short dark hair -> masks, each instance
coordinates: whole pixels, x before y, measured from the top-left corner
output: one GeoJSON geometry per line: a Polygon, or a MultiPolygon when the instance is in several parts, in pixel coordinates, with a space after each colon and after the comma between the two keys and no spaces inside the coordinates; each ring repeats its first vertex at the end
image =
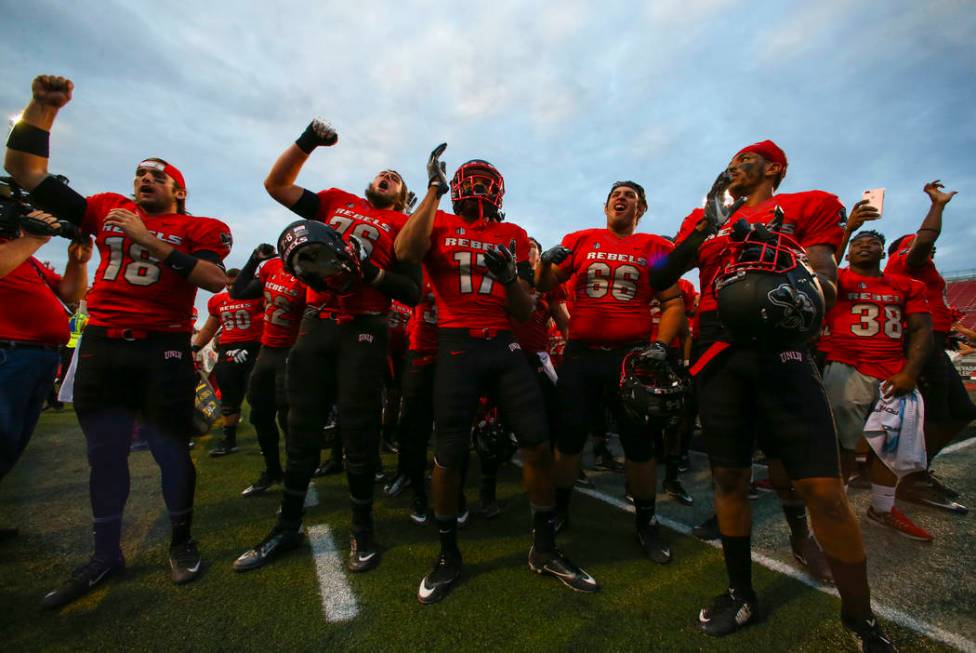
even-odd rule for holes
{"type": "Polygon", "coordinates": [[[898,238],[889,245],[887,252],[889,256],[899,249],[899,248],[904,241],[909,238],[914,237],[914,234],[907,234],[898,238]]]}
{"type": "Polygon", "coordinates": [[[860,230],[850,240],[851,244],[856,240],[863,238],[874,238],[880,241],[883,248],[885,246],[886,240],[885,236],[877,230],[860,230]]]}
{"type": "Polygon", "coordinates": [[[535,246],[540,252],[541,254],[542,250],[542,247],[539,241],[533,237],[529,236],[528,239],[530,243],[530,245],[535,245],[535,246]]]}
{"type": "Polygon", "coordinates": [[[240,274],[241,270],[238,268],[231,268],[226,271],[226,276],[229,277],[236,277],[240,274]]]}
{"type": "Polygon", "coordinates": [[[644,188],[636,182],[628,180],[621,181],[618,181],[613,184],[608,194],[605,204],[608,204],[611,195],[618,187],[625,186],[632,188],[637,194],[639,199],[639,203],[642,204],[646,209],[647,205],[646,195],[644,188]]]}

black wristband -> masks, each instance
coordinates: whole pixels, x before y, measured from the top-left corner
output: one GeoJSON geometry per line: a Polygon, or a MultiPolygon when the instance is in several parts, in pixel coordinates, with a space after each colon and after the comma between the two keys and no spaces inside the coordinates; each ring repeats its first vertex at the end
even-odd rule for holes
{"type": "Polygon", "coordinates": [[[310,123],[303,133],[296,139],[295,143],[306,155],[311,154],[312,151],[321,144],[321,140],[315,133],[310,123]]]}
{"type": "Polygon", "coordinates": [[[169,255],[162,262],[186,279],[200,260],[196,257],[173,249],[169,255]]]}
{"type": "Polygon", "coordinates": [[[44,158],[49,158],[49,132],[21,121],[15,124],[11,131],[7,141],[7,147],[12,150],[20,151],[44,158]]]}

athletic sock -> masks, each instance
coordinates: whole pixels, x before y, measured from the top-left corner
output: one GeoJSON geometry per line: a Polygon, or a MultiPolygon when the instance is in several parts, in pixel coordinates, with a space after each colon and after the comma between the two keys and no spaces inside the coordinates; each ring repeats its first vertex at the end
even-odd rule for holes
{"type": "Polygon", "coordinates": [[[809,530],[805,505],[799,499],[781,500],[781,507],[787,523],[791,532],[791,540],[794,542],[801,542],[809,537],[809,530]]]}
{"type": "Polygon", "coordinates": [[[887,486],[872,483],[872,496],[871,505],[875,512],[880,513],[889,513],[894,506],[895,502],[896,488],[893,486],[887,486]]]}
{"type": "Polygon", "coordinates": [[[553,507],[541,507],[532,505],[533,521],[533,534],[534,538],[533,545],[536,551],[542,553],[548,553],[554,550],[555,546],[555,511],[553,507]]]}
{"type": "Polygon", "coordinates": [[[678,479],[678,475],[679,473],[678,468],[680,464],[681,456],[677,454],[673,454],[666,457],[665,481],[674,481],[678,479]]]}
{"type": "Polygon", "coordinates": [[[563,488],[555,487],[556,509],[557,513],[568,514],[570,499],[572,492],[572,488],[563,488]]]}
{"type": "Polygon", "coordinates": [[[170,515],[172,528],[171,547],[188,542],[191,538],[190,531],[192,520],[192,510],[177,516],[170,515]]]}
{"type": "Polygon", "coordinates": [[[753,595],[751,565],[751,536],[735,537],[722,535],[721,538],[724,557],[730,587],[737,592],[747,595],[753,595]]]}
{"type": "Polygon", "coordinates": [[[230,426],[223,426],[221,430],[222,430],[223,439],[229,444],[233,445],[237,444],[236,443],[237,424],[230,426]]]}
{"type": "Polygon", "coordinates": [[[460,554],[457,541],[457,533],[458,527],[456,514],[450,517],[435,516],[435,521],[437,525],[439,538],[441,546],[441,552],[448,554],[460,554]]]}
{"type": "Polygon", "coordinates": [[[867,577],[866,560],[854,563],[843,562],[834,558],[825,555],[833,575],[834,580],[842,601],[842,615],[848,621],[856,623],[871,617],[870,598],[870,591],[867,577]]]}
{"type": "Polygon", "coordinates": [[[656,502],[654,497],[646,500],[634,497],[635,513],[635,523],[637,531],[641,531],[652,523],[654,519],[656,511],[656,502]]]}
{"type": "Polygon", "coordinates": [[[120,544],[122,520],[120,516],[113,518],[100,519],[94,522],[93,527],[94,551],[94,557],[101,559],[115,561],[121,554],[120,544]]]}

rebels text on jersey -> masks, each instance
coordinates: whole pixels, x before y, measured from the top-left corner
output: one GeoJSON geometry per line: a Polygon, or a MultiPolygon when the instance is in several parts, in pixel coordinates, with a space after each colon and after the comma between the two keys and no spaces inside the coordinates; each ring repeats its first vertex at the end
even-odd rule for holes
{"type": "Polygon", "coordinates": [[[481,219],[470,223],[453,214],[437,211],[430,239],[431,247],[424,260],[424,266],[430,279],[436,299],[440,327],[508,331],[510,327],[505,287],[488,276],[483,253],[503,245],[512,250],[517,261],[528,253],[529,246],[526,231],[511,222],[497,222],[481,219]]]}
{"type": "Polygon", "coordinates": [[[277,348],[291,347],[297,338],[300,323],[306,304],[306,287],[295,277],[285,270],[282,260],[277,257],[262,262],[258,270],[257,275],[263,285],[264,307],[264,326],[260,341],[262,345],[277,348]]]}
{"type": "Polygon", "coordinates": [[[560,243],[572,251],[571,255],[558,267],[570,271],[574,293],[569,330],[571,340],[600,345],[614,345],[647,341],[652,329],[652,318],[649,306],[654,294],[649,281],[650,267],[673,251],[673,245],[663,237],[639,232],[622,238],[605,228],[595,228],[567,234],[560,243]]]}
{"type": "Polygon", "coordinates": [[[916,280],[924,284],[932,316],[933,331],[946,333],[951,330],[953,321],[952,309],[948,304],[946,285],[945,280],[937,270],[933,260],[929,259],[919,268],[910,267],[907,262],[907,257],[914,239],[913,235],[901,242],[899,250],[892,254],[885,268],[885,274],[899,276],[916,280]]]}
{"type": "MultiPolygon", "coordinates": [[[[732,223],[744,218],[749,224],[768,224],[773,221],[775,206],[782,207],[784,217],[781,233],[791,236],[805,249],[818,245],[826,245],[836,250],[843,237],[843,230],[846,223],[846,211],[836,196],[822,191],[815,190],[797,193],[775,195],[755,207],[743,206],[734,214],[731,221],[723,226],[716,235],[708,237],[698,250],[698,261],[701,295],[698,313],[717,311],[717,303],[714,292],[714,282],[726,264],[730,263],[729,238],[732,223]]],[[[676,240],[679,244],[692,232],[703,217],[703,209],[697,208],[684,219],[676,240]]]]}
{"type": "Polygon", "coordinates": [[[907,318],[913,314],[930,314],[924,285],[912,279],[884,274],[878,277],[863,276],[845,268],[838,271],[837,300],[824,321],[829,328],[827,360],[853,365],[860,373],[880,379],[886,379],[901,371],[905,364],[903,341],[907,318]]]}
{"type": "Polygon", "coordinates": [[[152,234],[178,251],[190,254],[207,251],[216,254],[222,260],[230,252],[232,241],[230,229],[222,222],[214,218],[176,214],[146,214],[130,199],[115,193],[104,193],[88,197],[81,231],[95,236],[100,258],[93,285],[87,296],[91,325],[165,332],[192,332],[192,311],[197,288],[181,275],[149,254],[144,247],[134,242],[118,227],[104,224],[104,218],[112,209],[124,209],[137,214],[152,234]]]}
{"type": "MultiPolygon", "coordinates": [[[[364,199],[339,189],[332,188],[318,193],[319,209],[315,219],[329,225],[341,234],[347,243],[350,235],[358,236],[365,246],[369,260],[381,269],[389,269],[394,259],[393,246],[396,236],[405,223],[407,216],[400,211],[375,208],[364,199]]],[[[348,292],[340,296],[327,292],[319,293],[309,289],[308,303],[324,312],[345,315],[378,314],[387,311],[391,299],[378,289],[357,281],[348,292]]]]}
{"type": "Polygon", "coordinates": [[[222,328],[220,339],[221,344],[229,344],[253,342],[259,342],[263,332],[264,302],[263,298],[243,299],[232,299],[227,291],[223,291],[212,296],[208,301],[208,311],[210,315],[218,319],[222,328]]]}

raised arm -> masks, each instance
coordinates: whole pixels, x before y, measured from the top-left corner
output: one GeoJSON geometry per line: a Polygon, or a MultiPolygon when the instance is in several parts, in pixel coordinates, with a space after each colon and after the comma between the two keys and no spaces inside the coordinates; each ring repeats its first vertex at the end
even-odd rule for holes
{"type": "Polygon", "coordinates": [[[447,147],[447,143],[443,143],[432,151],[427,164],[429,183],[427,193],[399,233],[395,242],[395,252],[397,260],[407,263],[420,264],[430,248],[430,238],[436,214],[441,196],[449,190],[449,183],[446,172],[446,163],[440,161],[439,157],[447,147]]]}
{"type": "Polygon", "coordinates": [[[304,218],[313,219],[318,209],[318,196],[295,183],[297,177],[312,151],[317,147],[322,146],[330,147],[338,142],[338,134],[328,123],[315,119],[309,125],[298,139],[285,150],[274,163],[264,182],[265,189],[278,202],[304,218]]]}
{"type": "Polygon", "coordinates": [[[940,180],[934,180],[924,186],[923,191],[930,197],[931,203],[929,210],[918,230],[916,236],[906,257],[906,262],[909,267],[921,267],[928,261],[934,249],[935,244],[941,232],[943,211],[945,207],[957,193],[956,191],[944,192],[940,180]]]}
{"type": "Polygon", "coordinates": [[[13,128],[8,139],[4,166],[21,188],[31,191],[48,176],[49,137],[51,128],[60,109],[71,100],[74,85],[68,78],[49,75],[40,75],[32,81],[32,97],[23,112],[20,120],[13,128]]]}

